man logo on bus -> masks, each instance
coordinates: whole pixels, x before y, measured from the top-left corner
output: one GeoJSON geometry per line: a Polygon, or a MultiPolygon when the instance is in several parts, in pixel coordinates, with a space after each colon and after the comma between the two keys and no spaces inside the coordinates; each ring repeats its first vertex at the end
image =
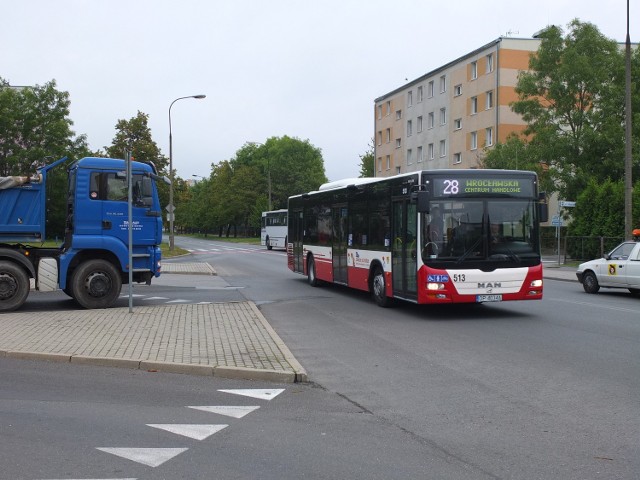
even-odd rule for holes
{"type": "Polygon", "coordinates": [[[478,282],[478,288],[501,288],[501,282],[478,282]]]}

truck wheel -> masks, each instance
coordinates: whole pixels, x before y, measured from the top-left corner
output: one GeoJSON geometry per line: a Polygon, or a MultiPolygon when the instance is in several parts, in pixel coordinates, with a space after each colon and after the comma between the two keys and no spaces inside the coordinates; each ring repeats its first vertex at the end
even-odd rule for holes
{"type": "Polygon", "coordinates": [[[77,303],[81,306],[87,309],[106,308],[110,307],[118,299],[122,285],[122,280],[119,272],[110,262],[99,259],[88,261],[78,266],[74,272],[72,277],[71,290],[77,303]]]}
{"type": "Polygon", "coordinates": [[[15,310],[22,306],[26,300],[30,290],[30,284],[28,275],[22,268],[12,262],[0,261],[0,311],[10,311],[15,310]]]}
{"type": "Polygon", "coordinates": [[[583,286],[584,291],[588,293],[593,293],[594,294],[598,292],[600,288],[596,275],[593,272],[589,271],[585,272],[582,280],[583,286]]]}
{"type": "Polygon", "coordinates": [[[384,273],[381,267],[377,266],[374,270],[371,282],[371,292],[374,299],[377,304],[382,307],[389,307],[392,303],[392,299],[386,295],[385,278],[384,273]]]}

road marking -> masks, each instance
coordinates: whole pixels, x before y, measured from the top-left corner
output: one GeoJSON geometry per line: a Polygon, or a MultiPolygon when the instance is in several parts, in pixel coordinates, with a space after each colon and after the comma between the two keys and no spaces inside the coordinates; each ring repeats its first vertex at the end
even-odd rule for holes
{"type": "Polygon", "coordinates": [[[229,426],[225,424],[212,424],[208,425],[204,424],[146,424],[150,427],[159,429],[198,440],[203,440],[229,426]]]}
{"type": "Polygon", "coordinates": [[[236,418],[241,418],[250,413],[260,408],[259,406],[188,406],[188,408],[199,410],[207,412],[219,414],[236,418]]]}
{"type": "Polygon", "coordinates": [[[118,456],[139,463],[152,467],[156,467],[162,464],[180,454],[188,450],[188,448],[121,448],[97,447],[98,450],[118,456]]]}
{"type": "Polygon", "coordinates": [[[109,479],[99,479],[94,478],[90,479],[40,479],[43,480],[137,480],[137,478],[127,478],[109,479]]]}
{"type": "Polygon", "coordinates": [[[175,300],[171,300],[165,303],[186,303],[190,301],[182,299],[181,299],[177,299],[175,300]]]}
{"type": "Polygon", "coordinates": [[[217,391],[233,394],[251,397],[266,400],[271,400],[277,396],[285,390],[283,389],[235,389],[231,390],[221,389],[217,391]]]}
{"type": "Polygon", "coordinates": [[[168,297],[146,297],[142,300],[167,300],[170,298],[168,297]]]}

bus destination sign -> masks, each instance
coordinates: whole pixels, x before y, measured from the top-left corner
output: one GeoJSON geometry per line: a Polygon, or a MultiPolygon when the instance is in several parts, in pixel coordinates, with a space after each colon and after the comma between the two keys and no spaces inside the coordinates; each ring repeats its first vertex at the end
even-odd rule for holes
{"type": "Polygon", "coordinates": [[[433,197],[477,196],[490,195],[524,197],[532,197],[534,194],[534,183],[532,178],[495,177],[483,176],[475,176],[474,178],[466,177],[436,177],[432,178],[433,186],[433,197]]]}

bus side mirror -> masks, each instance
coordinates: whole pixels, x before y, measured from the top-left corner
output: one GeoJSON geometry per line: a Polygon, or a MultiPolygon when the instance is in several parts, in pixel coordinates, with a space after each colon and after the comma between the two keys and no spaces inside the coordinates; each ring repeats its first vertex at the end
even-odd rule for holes
{"type": "Polygon", "coordinates": [[[546,201],[546,192],[538,192],[538,211],[539,221],[542,223],[549,221],[548,204],[546,201]]]}
{"type": "Polygon", "coordinates": [[[429,213],[429,192],[424,190],[419,191],[415,192],[416,201],[417,205],[417,211],[420,213],[429,213]]]}

